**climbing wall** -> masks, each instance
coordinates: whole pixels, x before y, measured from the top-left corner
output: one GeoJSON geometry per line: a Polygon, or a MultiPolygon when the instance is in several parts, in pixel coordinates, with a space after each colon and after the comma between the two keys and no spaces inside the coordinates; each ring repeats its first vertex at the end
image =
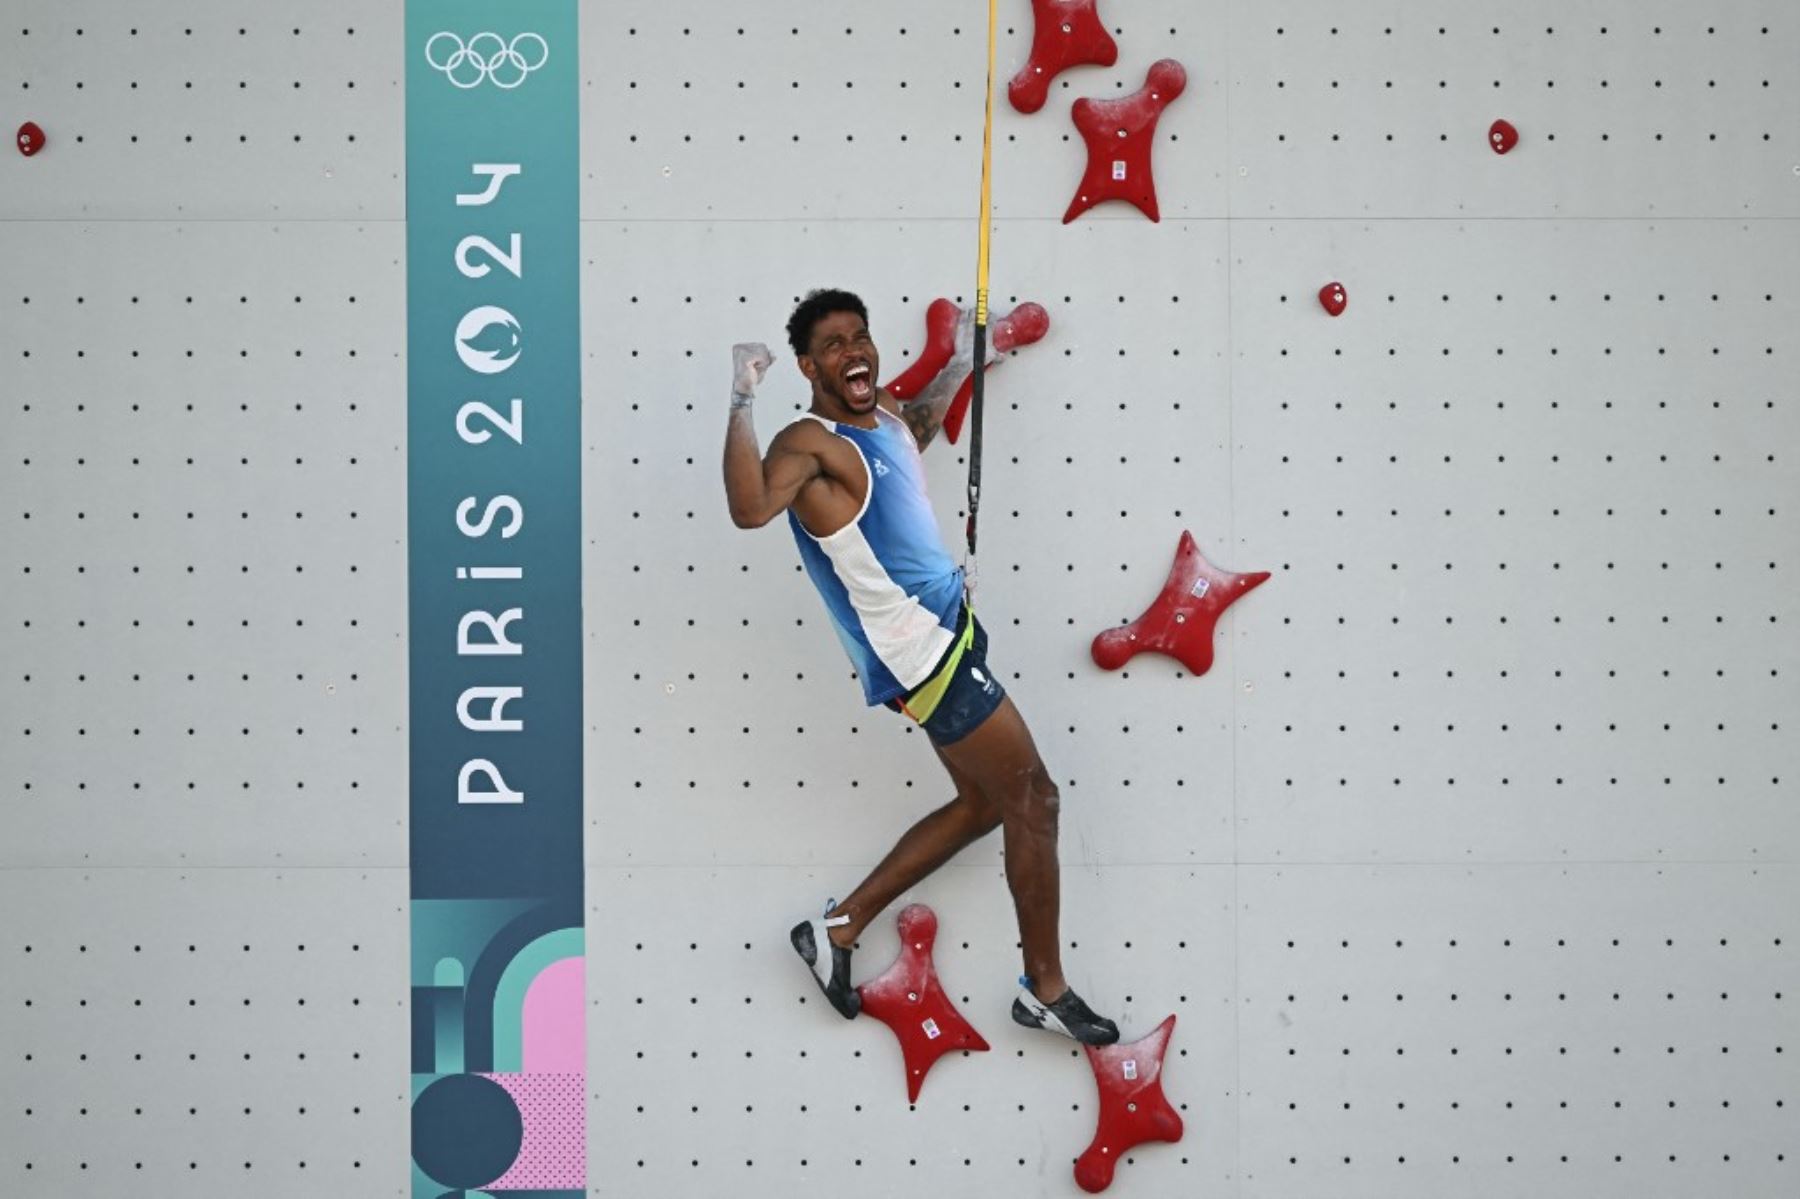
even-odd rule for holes
{"type": "MultiPolygon", "coordinates": [[[[992,658],[1062,789],[1063,928],[1070,981],[1136,1037],[1177,1014],[1163,1082],[1187,1135],[1131,1152],[1112,1190],[1145,1197],[1786,1196],[1800,1190],[1796,994],[1800,991],[1795,556],[1799,20],[1781,3],[1438,6],[1099,0],[1119,61],[1062,74],[1030,117],[1002,98],[1032,42],[1030,5],[1002,0],[994,158],[994,307],[1043,303],[1051,331],[989,376],[980,602],[992,658]],[[1205,677],[1156,656],[1101,672],[1088,643],[1153,600],[1184,529],[1217,566],[1272,575],[1224,616],[1205,677]],[[1113,202],[1061,223],[1087,161],[1069,106],[1131,94],[1162,57],[1188,72],[1153,147],[1161,222],[1113,202]],[[1505,157],[1485,141],[1498,117],[1522,134],[1505,157]],[[1349,306],[1333,319],[1316,294],[1336,280],[1349,306]]],[[[50,145],[0,163],[4,566],[0,606],[0,1189],[13,1196],[407,1192],[404,130],[400,14],[344,1],[263,11],[196,1],[155,13],[23,0],[0,27],[0,128],[37,120],[50,145]]],[[[908,897],[938,912],[937,972],[991,1051],[941,1060],[913,1106],[889,1031],[832,1016],[785,944],[786,927],[845,891],[950,785],[922,735],[861,697],[784,528],[734,529],[719,475],[731,342],[765,339],[779,355],[755,413],[765,443],[806,401],[781,326],[804,289],[834,283],[865,295],[887,378],[919,351],[932,298],[972,299],[985,27],[982,6],[623,0],[581,12],[589,1190],[599,1196],[1068,1193],[1098,1105],[1080,1053],[1008,1022],[1017,940],[997,839],[974,847],[908,897]]],[[[959,549],[966,441],[925,455],[946,541],[959,549]]],[[[897,952],[885,917],[856,956],[860,979],[897,952]]]]}

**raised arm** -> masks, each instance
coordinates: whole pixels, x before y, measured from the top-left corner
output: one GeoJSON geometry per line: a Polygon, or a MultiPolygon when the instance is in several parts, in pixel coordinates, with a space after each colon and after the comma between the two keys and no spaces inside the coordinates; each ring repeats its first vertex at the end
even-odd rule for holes
{"type": "Polygon", "coordinates": [[[723,460],[724,483],[732,522],[739,528],[759,528],[787,509],[806,484],[823,472],[819,457],[796,444],[796,438],[777,434],[766,457],[760,452],[751,414],[754,391],[773,359],[765,345],[753,343],[733,346],[733,392],[723,460]]]}

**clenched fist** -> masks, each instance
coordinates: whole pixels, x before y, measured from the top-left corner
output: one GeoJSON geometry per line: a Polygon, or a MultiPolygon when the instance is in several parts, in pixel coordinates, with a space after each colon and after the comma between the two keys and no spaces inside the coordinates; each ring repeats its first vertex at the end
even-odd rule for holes
{"type": "Polygon", "coordinates": [[[739,343],[732,346],[732,393],[734,405],[739,401],[748,402],[754,395],[756,386],[761,382],[773,360],[773,355],[764,343],[739,343]]]}

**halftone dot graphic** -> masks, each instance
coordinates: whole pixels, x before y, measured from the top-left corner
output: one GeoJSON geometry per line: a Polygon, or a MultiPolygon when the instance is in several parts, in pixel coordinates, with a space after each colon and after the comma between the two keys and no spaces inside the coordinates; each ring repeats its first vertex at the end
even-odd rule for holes
{"type": "Polygon", "coordinates": [[[507,1090],[523,1115],[524,1135],[518,1157],[509,1171],[486,1188],[495,1191],[584,1188],[586,1184],[586,1118],[584,1077],[579,1073],[550,1074],[481,1074],[507,1090]]]}

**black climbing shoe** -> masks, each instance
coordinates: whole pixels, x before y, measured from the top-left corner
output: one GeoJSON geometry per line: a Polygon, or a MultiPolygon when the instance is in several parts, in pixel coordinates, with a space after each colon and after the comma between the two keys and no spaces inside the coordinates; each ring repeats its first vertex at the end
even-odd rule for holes
{"type": "Polygon", "coordinates": [[[1108,1045],[1117,1042],[1120,1036],[1117,1026],[1113,1021],[1100,1017],[1070,988],[1048,1005],[1034,997],[1029,978],[1020,978],[1020,992],[1012,1006],[1012,1016],[1015,1022],[1023,1026],[1057,1033],[1088,1045],[1108,1045]]]}
{"type": "MultiPolygon", "coordinates": [[[[811,970],[831,1006],[846,1019],[854,1018],[860,1013],[861,996],[850,983],[851,949],[838,947],[829,940],[828,928],[849,923],[847,915],[834,918],[818,918],[800,922],[791,929],[790,938],[795,950],[811,970]],[[821,953],[821,948],[828,949],[829,954],[821,953]]],[[[836,901],[828,901],[825,911],[830,912],[836,901]]]]}

